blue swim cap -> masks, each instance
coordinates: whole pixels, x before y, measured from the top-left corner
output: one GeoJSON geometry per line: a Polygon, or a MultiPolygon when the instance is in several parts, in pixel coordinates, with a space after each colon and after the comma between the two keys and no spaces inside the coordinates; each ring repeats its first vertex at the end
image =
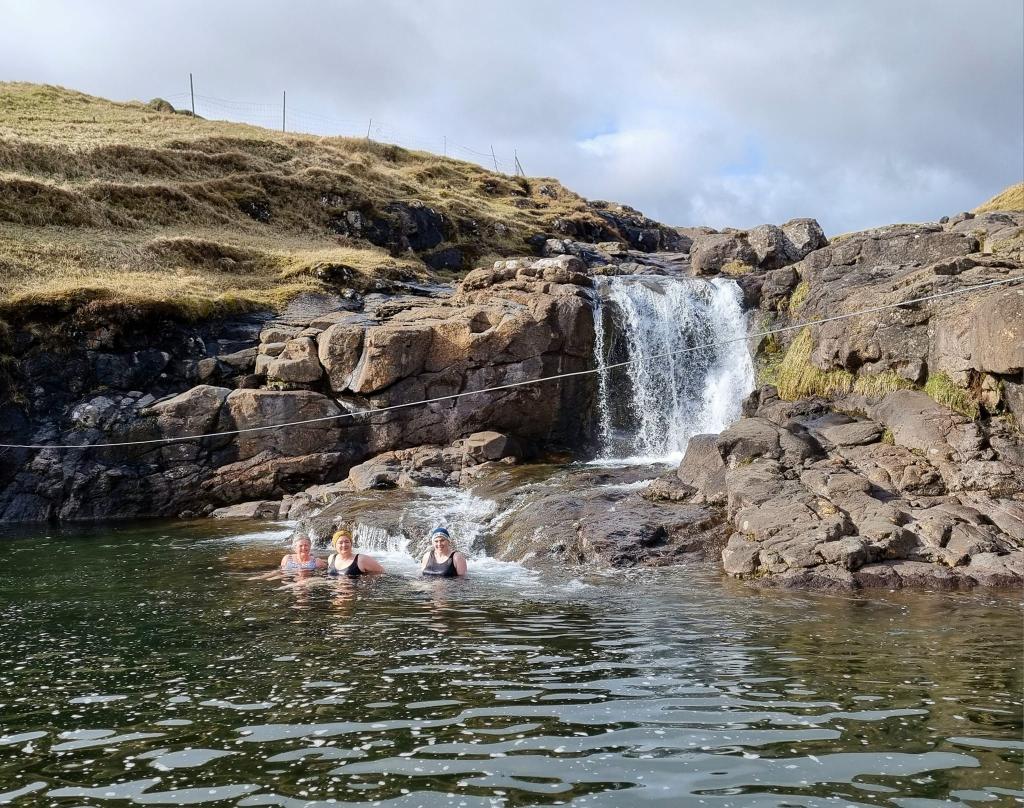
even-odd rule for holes
{"type": "Polygon", "coordinates": [[[431,532],[431,537],[438,534],[441,534],[450,539],[450,534],[447,528],[439,526],[434,528],[431,532]]]}

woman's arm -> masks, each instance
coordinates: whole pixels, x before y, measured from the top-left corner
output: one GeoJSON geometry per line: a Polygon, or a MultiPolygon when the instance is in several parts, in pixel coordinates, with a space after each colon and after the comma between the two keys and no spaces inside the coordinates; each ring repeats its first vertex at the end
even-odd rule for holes
{"type": "Polygon", "coordinates": [[[291,557],[291,554],[287,554],[282,557],[279,567],[284,570],[287,566],[291,557]]]}
{"type": "Polygon", "coordinates": [[[359,569],[364,573],[384,573],[384,567],[372,557],[364,554],[360,554],[357,563],[359,569]]]}
{"type": "Polygon", "coordinates": [[[457,575],[464,576],[467,574],[467,564],[465,556],[459,552],[455,552],[453,555],[453,562],[457,575]]]}
{"type": "Polygon", "coordinates": [[[421,570],[425,569],[427,565],[430,556],[433,550],[428,550],[424,555],[421,561],[421,570]]]}
{"type": "Polygon", "coordinates": [[[327,562],[320,558],[316,558],[316,569],[323,569],[328,566],[327,562]]]}

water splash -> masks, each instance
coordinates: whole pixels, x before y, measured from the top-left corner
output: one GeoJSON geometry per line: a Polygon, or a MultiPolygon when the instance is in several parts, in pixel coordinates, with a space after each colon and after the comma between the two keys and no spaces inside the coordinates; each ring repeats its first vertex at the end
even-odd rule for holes
{"type": "Polygon", "coordinates": [[[444,526],[450,530],[454,546],[471,558],[486,556],[482,540],[496,507],[495,501],[475,495],[463,489],[425,487],[417,490],[413,501],[407,503],[391,530],[358,518],[355,522],[354,533],[357,547],[373,552],[399,557],[405,556],[417,559],[430,547],[428,533],[435,526],[444,526]]]}
{"type": "Polygon", "coordinates": [[[742,310],[740,289],[734,281],[721,279],[703,280],[647,276],[628,276],[600,279],[598,287],[599,302],[595,311],[595,359],[598,369],[600,461],[624,463],[678,463],[693,435],[720,432],[740,415],[743,398],[753,389],[754,367],[744,339],[748,321],[742,310]],[[609,365],[626,360],[632,363],[619,370],[607,370],[609,365]],[[680,353],[706,343],[721,343],[735,341],[680,353]]]}

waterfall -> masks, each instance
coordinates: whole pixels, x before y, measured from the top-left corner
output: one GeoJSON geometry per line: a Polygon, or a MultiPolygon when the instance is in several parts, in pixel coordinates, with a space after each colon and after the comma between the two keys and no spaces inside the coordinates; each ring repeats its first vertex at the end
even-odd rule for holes
{"type": "Polygon", "coordinates": [[[704,280],[655,276],[622,276],[601,279],[597,288],[598,300],[595,312],[595,362],[599,370],[598,397],[600,460],[651,463],[678,463],[691,436],[719,432],[740,415],[742,400],[753,389],[754,371],[746,341],[747,319],[742,310],[740,289],[734,281],[722,279],[704,280]],[[678,353],[695,345],[728,340],[735,342],[678,353]],[[626,367],[608,369],[609,365],[629,361],[626,367]]]}

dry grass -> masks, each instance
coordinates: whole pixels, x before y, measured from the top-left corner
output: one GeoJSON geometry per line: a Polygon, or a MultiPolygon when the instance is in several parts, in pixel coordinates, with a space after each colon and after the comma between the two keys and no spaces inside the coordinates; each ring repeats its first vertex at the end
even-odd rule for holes
{"type": "Polygon", "coordinates": [[[1024,211],[1024,181],[1009,187],[973,210],[974,214],[994,211],[1024,211]]]}
{"type": "MultiPolygon", "coordinates": [[[[813,340],[810,328],[804,328],[790,345],[780,363],[775,356],[767,355],[759,371],[758,383],[772,383],[776,385],[781,398],[788,400],[813,397],[837,398],[852,392],[877,400],[900,389],[922,389],[917,385],[903,378],[893,371],[859,375],[840,369],[824,371],[812,364],[810,360],[813,349],[813,340]]],[[[973,419],[978,419],[980,412],[979,399],[973,392],[956,384],[944,373],[930,375],[922,390],[937,402],[973,419]]]]}
{"type": "Polygon", "coordinates": [[[777,386],[780,397],[789,400],[818,396],[829,398],[844,395],[852,389],[854,382],[854,374],[844,370],[823,371],[812,364],[810,360],[813,349],[813,340],[810,328],[804,328],[792,342],[777,370],[777,386]]]}
{"type": "Polygon", "coordinates": [[[807,280],[802,280],[796,287],[789,298],[788,311],[792,313],[797,311],[805,301],[810,291],[810,286],[807,280]]]}
{"type": "Polygon", "coordinates": [[[902,377],[893,371],[884,371],[876,374],[858,375],[853,384],[853,392],[871,398],[880,398],[892,392],[903,389],[914,389],[916,385],[902,377]]]}
{"type": "Polygon", "coordinates": [[[388,219],[395,201],[421,203],[446,216],[454,230],[443,246],[462,246],[469,255],[524,253],[526,237],[549,229],[554,218],[596,221],[596,215],[583,199],[552,180],[522,180],[490,172],[474,164],[359,139],[292,135],[240,124],[204,120],[170,112],[161,104],[116,103],[57,87],[0,82],[0,313],[15,311],[24,303],[64,305],[81,297],[178,306],[187,314],[212,307],[279,305],[298,291],[331,287],[333,274],[322,269],[337,265],[352,267],[356,282],[428,273],[415,253],[394,257],[366,242],[336,235],[330,224],[347,211],[388,219]]]}

